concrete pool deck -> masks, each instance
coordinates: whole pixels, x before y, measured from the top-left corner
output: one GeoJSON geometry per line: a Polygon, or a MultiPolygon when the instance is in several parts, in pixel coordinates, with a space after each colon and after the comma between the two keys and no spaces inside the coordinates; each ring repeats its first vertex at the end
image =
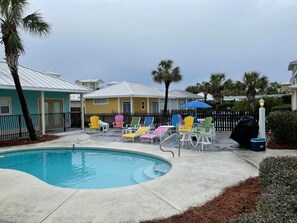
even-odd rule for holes
{"type": "MultiPolygon", "coordinates": [[[[229,133],[217,133],[216,144],[213,149],[207,149],[203,152],[186,148],[181,148],[181,157],[172,158],[171,154],[161,152],[157,144],[123,143],[120,137],[110,135],[106,136],[95,134],[86,134],[82,132],[64,134],[61,138],[54,141],[24,146],[8,147],[1,148],[0,152],[31,148],[66,147],[71,147],[75,142],[76,148],[83,147],[96,147],[127,150],[148,153],[162,157],[172,162],[172,168],[170,172],[158,179],[140,184],[126,187],[107,189],[68,189],[52,186],[26,173],[5,169],[0,169],[0,222],[122,222],[135,222],[166,217],[181,213],[192,206],[199,206],[210,200],[221,193],[223,189],[249,177],[258,175],[258,166],[262,159],[269,156],[290,155],[297,156],[297,151],[291,150],[267,150],[263,152],[256,152],[235,148],[236,143],[228,138],[229,133]]],[[[167,147],[177,151],[176,147],[168,145],[167,147]]]]}

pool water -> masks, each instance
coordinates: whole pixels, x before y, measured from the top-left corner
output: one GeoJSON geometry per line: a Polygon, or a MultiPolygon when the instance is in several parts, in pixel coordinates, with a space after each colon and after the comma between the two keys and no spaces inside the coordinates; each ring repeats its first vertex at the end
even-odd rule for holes
{"type": "Polygon", "coordinates": [[[155,179],[167,173],[171,168],[170,164],[160,159],[149,156],[133,153],[99,149],[62,149],[39,150],[5,153],[0,153],[0,168],[10,169],[22,171],[32,175],[49,184],[60,187],[69,188],[91,189],[106,188],[122,187],[144,182],[155,179]]]}

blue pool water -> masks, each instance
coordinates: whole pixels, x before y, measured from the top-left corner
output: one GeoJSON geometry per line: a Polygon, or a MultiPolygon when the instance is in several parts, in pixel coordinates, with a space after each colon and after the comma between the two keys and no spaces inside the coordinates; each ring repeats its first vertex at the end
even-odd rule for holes
{"type": "Polygon", "coordinates": [[[148,181],[159,177],[167,173],[171,167],[168,163],[160,159],[134,153],[97,149],[77,149],[73,150],[67,149],[51,149],[49,150],[40,150],[5,153],[0,153],[0,168],[10,169],[22,171],[32,175],[49,184],[60,187],[69,188],[94,189],[120,187],[131,185],[148,181]]]}

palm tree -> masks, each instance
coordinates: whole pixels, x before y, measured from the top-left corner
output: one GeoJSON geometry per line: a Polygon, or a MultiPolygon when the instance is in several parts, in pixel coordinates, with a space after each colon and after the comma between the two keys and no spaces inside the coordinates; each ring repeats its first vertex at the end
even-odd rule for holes
{"type": "Polygon", "coordinates": [[[152,71],[151,75],[152,75],[154,81],[158,83],[163,83],[164,81],[165,87],[165,98],[164,111],[163,111],[165,116],[167,112],[167,107],[168,95],[169,87],[172,82],[178,82],[182,80],[182,76],[180,72],[180,68],[178,67],[173,68],[173,61],[171,60],[162,60],[159,64],[157,69],[152,71]]]}
{"type": "Polygon", "coordinates": [[[210,83],[208,82],[203,81],[201,84],[197,84],[198,86],[198,93],[201,92],[203,92],[204,96],[204,102],[206,102],[207,98],[208,93],[209,95],[210,87],[210,83]]]}
{"type": "Polygon", "coordinates": [[[203,81],[202,83],[198,83],[195,85],[191,85],[189,86],[184,90],[195,94],[202,92],[204,95],[204,101],[208,100],[207,99],[207,95],[209,94],[209,86],[210,86],[209,82],[207,82],[203,81]]]}
{"type": "Polygon", "coordinates": [[[240,81],[236,81],[234,84],[233,95],[237,96],[241,96],[245,94],[245,84],[240,81]]]}
{"type": "Polygon", "coordinates": [[[25,53],[24,46],[22,42],[20,34],[18,29],[22,28],[23,30],[27,31],[31,34],[41,36],[45,36],[50,33],[51,29],[49,25],[42,18],[40,13],[36,12],[26,16],[24,16],[26,10],[29,4],[27,0],[0,0],[0,15],[1,31],[2,37],[1,44],[4,44],[5,54],[5,59],[10,71],[13,78],[18,96],[21,106],[25,121],[29,134],[30,140],[36,140],[37,138],[36,132],[33,125],[29,112],[20,81],[18,73],[18,64],[19,56],[25,53]]]}
{"type": "Polygon", "coordinates": [[[195,94],[199,93],[198,88],[199,83],[195,84],[197,85],[191,85],[185,88],[185,91],[195,94]]]}
{"type": "Polygon", "coordinates": [[[260,72],[254,71],[250,72],[245,72],[243,78],[243,83],[245,84],[246,88],[246,93],[250,108],[251,111],[255,111],[255,105],[254,107],[255,97],[258,91],[264,91],[268,84],[268,80],[267,76],[263,75],[261,76],[260,72]]]}
{"type": "Polygon", "coordinates": [[[230,84],[230,80],[229,79],[225,81],[226,76],[225,73],[214,73],[212,74],[211,74],[209,83],[210,85],[209,87],[209,91],[213,96],[215,104],[219,104],[222,102],[224,95],[223,96],[223,91],[227,84],[230,84]]]}
{"type": "Polygon", "coordinates": [[[228,79],[224,84],[223,95],[227,95],[229,96],[233,95],[234,83],[231,79],[228,79]]]}
{"type": "Polygon", "coordinates": [[[240,81],[236,81],[234,82],[230,79],[225,82],[225,87],[223,91],[224,96],[225,95],[234,96],[241,96],[245,94],[245,84],[240,81]]]}
{"type": "Polygon", "coordinates": [[[276,94],[280,93],[281,87],[279,83],[277,82],[270,82],[265,91],[267,95],[276,94]]]}

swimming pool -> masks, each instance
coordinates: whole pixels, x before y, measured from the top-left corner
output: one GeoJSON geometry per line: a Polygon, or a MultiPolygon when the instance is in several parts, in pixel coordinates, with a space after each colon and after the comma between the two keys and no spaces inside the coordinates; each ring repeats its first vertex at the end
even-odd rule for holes
{"type": "Polygon", "coordinates": [[[22,171],[32,175],[49,184],[60,187],[69,188],[91,189],[106,188],[122,187],[144,182],[155,179],[164,175],[171,169],[171,165],[165,161],[151,156],[134,153],[103,149],[91,149],[85,148],[73,149],[60,148],[56,149],[45,149],[4,153],[0,153],[0,168],[10,169],[22,171]]]}

